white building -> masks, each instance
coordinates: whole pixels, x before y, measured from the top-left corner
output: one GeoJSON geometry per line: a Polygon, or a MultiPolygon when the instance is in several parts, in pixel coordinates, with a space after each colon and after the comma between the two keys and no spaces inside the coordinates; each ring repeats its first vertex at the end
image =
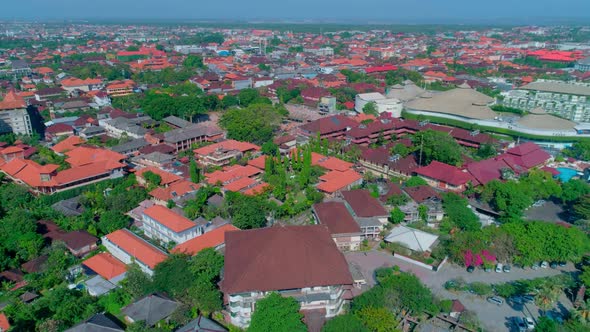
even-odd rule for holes
{"type": "Polygon", "coordinates": [[[9,91],[0,103],[0,133],[10,133],[30,135],[34,132],[31,120],[25,100],[21,97],[16,95],[13,91],[9,91]]]}
{"type": "Polygon", "coordinates": [[[154,272],[155,267],[167,258],[167,254],[157,248],[126,229],[121,229],[102,237],[102,243],[109,252],[109,253],[122,262],[126,264],[130,264],[134,263],[138,265],[142,271],[151,276],[154,272]]]}
{"type": "Polygon", "coordinates": [[[540,80],[514,90],[503,93],[503,104],[507,106],[522,109],[527,111],[537,108],[541,108],[546,111],[567,119],[578,122],[590,122],[590,84],[584,83],[568,83],[561,81],[540,80]]]}
{"type": "Polygon", "coordinates": [[[401,117],[403,106],[400,100],[393,98],[388,98],[377,92],[370,93],[360,94],[356,95],[355,102],[355,111],[359,113],[363,113],[363,109],[365,105],[371,102],[375,103],[377,110],[379,114],[386,112],[391,114],[393,117],[397,118],[401,117]]]}
{"type": "Polygon", "coordinates": [[[203,230],[190,220],[163,206],[159,205],[155,205],[144,210],[142,217],[143,222],[142,227],[147,237],[167,243],[173,242],[176,244],[181,244],[202,234],[203,230]]]}

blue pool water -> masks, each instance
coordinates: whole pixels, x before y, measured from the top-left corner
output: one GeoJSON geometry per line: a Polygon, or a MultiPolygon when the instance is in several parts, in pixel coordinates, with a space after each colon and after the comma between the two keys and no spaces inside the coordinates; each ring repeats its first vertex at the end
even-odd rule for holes
{"type": "Polygon", "coordinates": [[[578,174],[577,170],[568,168],[560,167],[562,168],[557,168],[560,174],[559,173],[558,177],[562,182],[566,182],[570,180],[572,178],[578,174]]]}

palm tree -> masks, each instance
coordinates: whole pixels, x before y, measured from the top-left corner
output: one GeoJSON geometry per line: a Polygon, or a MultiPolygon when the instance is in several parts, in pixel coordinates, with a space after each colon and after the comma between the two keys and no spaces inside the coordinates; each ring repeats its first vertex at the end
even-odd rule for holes
{"type": "Polygon", "coordinates": [[[535,302],[542,310],[546,311],[553,307],[558,298],[562,291],[561,286],[556,283],[548,282],[540,286],[538,294],[535,298],[535,302]]]}
{"type": "Polygon", "coordinates": [[[590,324],[590,299],[584,302],[579,306],[573,310],[572,310],[571,314],[573,319],[583,324],[590,324]]]}

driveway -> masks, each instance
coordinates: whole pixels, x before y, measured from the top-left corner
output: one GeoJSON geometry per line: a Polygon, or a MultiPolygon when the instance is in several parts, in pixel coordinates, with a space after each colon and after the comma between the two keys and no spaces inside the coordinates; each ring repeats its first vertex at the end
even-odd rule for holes
{"type": "Polygon", "coordinates": [[[565,222],[564,218],[564,213],[563,208],[559,205],[551,201],[547,201],[543,205],[538,207],[532,206],[525,211],[525,219],[530,220],[543,221],[556,223],[557,222],[565,222]]]}
{"type": "MultiPolygon", "coordinates": [[[[357,263],[369,286],[375,285],[374,270],[380,267],[390,267],[396,264],[403,271],[413,273],[420,278],[423,283],[431,289],[434,294],[442,298],[453,299],[459,299],[468,310],[475,312],[486,331],[510,331],[510,317],[519,316],[531,316],[536,319],[539,315],[539,310],[535,305],[530,303],[525,306],[517,305],[513,307],[506,303],[500,306],[487,302],[485,298],[464,292],[449,292],[442,287],[448,280],[461,278],[467,282],[482,282],[490,284],[507,282],[522,279],[532,279],[542,277],[548,277],[575,271],[575,267],[571,263],[562,268],[554,269],[541,269],[537,270],[514,268],[508,273],[485,272],[479,269],[469,274],[465,269],[449,263],[446,264],[437,272],[406,262],[380,251],[364,252],[350,252],[345,254],[347,261],[357,263]]],[[[572,307],[571,303],[563,294],[557,306],[562,312],[572,307]]]]}

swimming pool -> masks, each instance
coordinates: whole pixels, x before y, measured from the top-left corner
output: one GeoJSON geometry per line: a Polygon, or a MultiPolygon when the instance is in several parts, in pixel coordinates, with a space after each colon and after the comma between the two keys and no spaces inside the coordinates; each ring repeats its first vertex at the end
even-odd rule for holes
{"type": "Polygon", "coordinates": [[[562,182],[566,182],[570,180],[572,178],[576,176],[577,176],[578,171],[574,169],[562,167],[556,169],[561,173],[558,176],[558,177],[562,182]]]}

